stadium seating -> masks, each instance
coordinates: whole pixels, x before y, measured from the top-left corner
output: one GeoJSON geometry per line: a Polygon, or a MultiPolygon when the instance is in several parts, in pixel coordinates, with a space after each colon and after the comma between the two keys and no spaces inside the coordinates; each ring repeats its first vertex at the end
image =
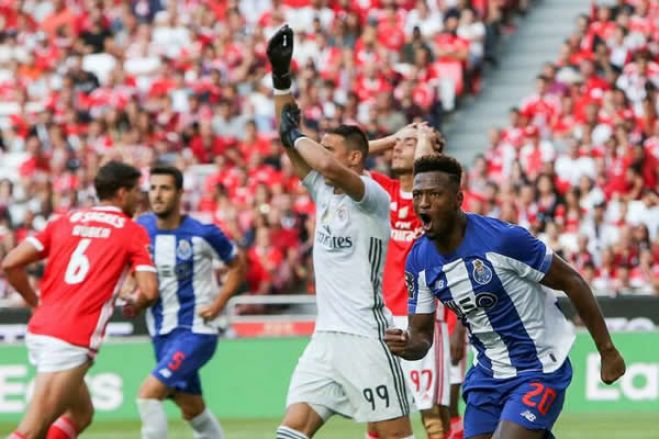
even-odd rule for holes
{"type": "Polygon", "coordinates": [[[577,29],[567,39],[555,62],[547,63],[538,75],[536,93],[529,96],[510,112],[510,126],[492,131],[489,149],[476,159],[466,186],[469,193],[468,209],[505,219],[528,227],[578,268],[591,284],[596,294],[659,294],[659,148],[659,130],[657,89],[659,85],[659,6],[654,2],[641,0],[620,2],[614,7],[593,5],[590,15],[579,16],[577,29]]]}
{"type": "MultiPolygon", "coordinates": [[[[372,137],[388,134],[415,118],[425,118],[439,128],[442,111],[452,110],[462,94],[478,90],[480,68],[493,59],[496,36],[527,1],[471,1],[473,11],[457,0],[429,1],[258,0],[169,2],[166,10],[159,0],[105,2],[62,0],[51,2],[1,2],[0,40],[0,258],[20,240],[42,227],[49,216],[93,203],[92,177],[101,162],[118,157],[147,171],[156,160],[180,166],[186,173],[186,208],[197,217],[220,224],[246,251],[250,262],[249,291],[254,294],[313,292],[310,258],[313,205],[282,154],[276,134],[265,50],[267,36],[282,23],[290,22],[296,30],[296,85],[307,128],[313,133],[342,122],[360,123],[372,137]]],[[[515,125],[499,131],[482,163],[469,172],[467,208],[524,224],[554,243],[603,291],[653,291],[647,276],[659,276],[656,222],[643,231],[640,225],[657,216],[656,181],[658,135],[656,118],[657,52],[656,4],[638,0],[609,16],[599,10],[583,20],[578,34],[568,39],[548,81],[546,98],[531,98],[520,107],[515,125]],[[575,180],[571,158],[561,148],[577,131],[579,168],[596,167],[591,186],[575,180]],[[603,78],[588,76],[588,60],[598,63],[609,55],[613,72],[623,71],[615,83],[607,70],[603,78]],[[625,133],[629,146],[613,157],[614,145],[587,143],[613,131],[616,146],[625,133]],[[604,205],[604,225],[621,237],[618,241],[599,241],[600,219],[590,219],[604,205]],[[647,67],[639,67],[640,54],[648,54],[647,67]],[[585,247],[578,233],[583,229],[590,238],[585,247]],[[592,116],[592,103],[602,113],[592,116]],[[555,171],[546,164],[556,161],[555,171]],[[541,176],[550,170],[549,181],[541,176]],[[580,193],[571,190],[578,182],[580,193]]],[[[20,305],[0,276],[0,300],[20,305]]],[[[371,166],[387,170],[386,156],[373,159],[371,166]]]]}

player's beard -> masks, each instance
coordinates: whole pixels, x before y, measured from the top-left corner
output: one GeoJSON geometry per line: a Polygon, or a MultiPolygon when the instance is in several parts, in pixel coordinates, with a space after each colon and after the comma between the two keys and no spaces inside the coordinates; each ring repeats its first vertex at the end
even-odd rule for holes
{"type": "Polygon", "coordinates": [[[413,173],[413,159],[410,159],[410,157],[404,155],[399,157],[394,156],[391,163],[391,170],[393,174],[397,177],[404,175],[413,173]]]}
{"type": "Polygon", "coordinates": [[[395,176],[399,178],[399,177],[412,174],[413,170],[412,167],[396,166],[392,166],[391,170],[394,175],[395,176]]]}
{"type": "Polygon", "coordinates": [[[153,212],[156,216],[162,220],[164,220],[169,219],[170,215],[171,217],[175,211],[176,207],[176,203],[171,203],[173,204],[168,205],[167,204],[163,210],[159,212],[153,211],[153,212]]]}

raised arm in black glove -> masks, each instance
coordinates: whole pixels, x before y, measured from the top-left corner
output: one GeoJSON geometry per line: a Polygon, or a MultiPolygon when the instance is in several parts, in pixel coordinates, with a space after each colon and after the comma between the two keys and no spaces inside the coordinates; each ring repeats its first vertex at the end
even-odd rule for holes
{"type": "Polygon", "coordinates": [[[290,67],[293,51],[293,31],[286,23],[273,35],[268,44],[267,51],[267,55],[272,68],[272,76],[274,88],[278,90],[288,90],[292,85],[290,67]]]}
{"type": "Polygon", "coordinates": [[[288,148],[292,148],[296,140],[301,137],[305,137],[299,128],[301,117],[300,109],[294,104],[290,103],[283,106],[279,128],[280,139],[281,139],[283,145],[288,148]]]}

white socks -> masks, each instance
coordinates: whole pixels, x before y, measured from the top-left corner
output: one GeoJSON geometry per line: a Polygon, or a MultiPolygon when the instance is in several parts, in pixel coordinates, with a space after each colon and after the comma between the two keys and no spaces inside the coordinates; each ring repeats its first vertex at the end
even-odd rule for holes
{"type": "MultiPolygon", "coordinates": [[[[142,421],[141,439],[167,439],[167,419],[162,401],[151,399],[137,399],[138,410],[142,421]]],[[[224,433],[218,421],[212,413],[206,408],[201,414],[188,421],[193,430],[193,437],[196,439],[224,439],[224,433]]]]}
{"type": "Polygon", "coordinates": [[[298,431],[286,426],[280,425],[276,431],[276,439],[308,439],[308,437],[302,433],[298,431]]]}
{"type": "Polygon", "coordinates": [[[167,439],[167,419],[162,401],[154,399],[137,399],[136,402],[142,423],[141,436],[142,439],[167,439]]]}
{"type": "Polygon", "coordinates": [[[219,422],[207,407],[201,414],[188,421],[193,430],[193,437],[196,439],[224,439],[224,433],[219,422]]]}

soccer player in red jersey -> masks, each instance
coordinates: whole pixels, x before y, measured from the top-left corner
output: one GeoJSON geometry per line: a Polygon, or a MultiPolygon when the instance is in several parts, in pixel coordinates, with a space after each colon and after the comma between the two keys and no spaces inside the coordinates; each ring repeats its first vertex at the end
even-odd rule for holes
{"type": "MultiPolygon", "coordinates": [[[[369,153],[378,153],[393,148],[392,159],[392,170],[397,178],[392,178],[376,172],[371,173],[372,178],[380,184],[391,196],[390,213],[391,236],[389,241],[383,277],[383,293],[386,306],[392,311],[395,324],[405,324],[407,320],[407,307],[408,297],[404,271],[406,257],[414,241],[421,233],[421,222],[414,213],[411,193],[413,180],[412,172],[414,159],[425,155],[442,152],[443,140],[439,134],[424,123],[408,125],[391,136],[369,142],[369,153]]],[[[421,412],[423,423],[429,439],[437,439],[448,438],[450,428],[448,407],[450,394],[449,372],[450,364],[450,356],[447,331],[444,312],[440,310],[437,314],[436,332],[434,349],[422,360],[411,362],[401,361],[408,384],[414,395],[417,407],[421,412]]],[[[368,439],[377,437],[372,428],[369,428],[368,439]]]]}
{"type": "Polygon", "coordinates": [[[93,406],[84,377],[100,347],[106,326],[113,311],[115,300],[129,271],[133,271],[139,292],[124,309],[127,314],[135,315],[156,300],[158,290],[156,272],[149,251],[149,238],[145,230],[131,219],[140,198],[138,182],[141,175],[137,168],[113,160],[101,167],[93,182],[100,202],[96,207],[74,211],[50,221],[44,230],[35,236],[27,239],[7,255],[2,264],[8,280],[33,310],[26,339],[30,360],[38,370],[30,407],[10,439],[73,439],[92,422],[93,406]],[[28,264],[48,258],[39,297],[30,284],[25,269],[28,264]]]}

